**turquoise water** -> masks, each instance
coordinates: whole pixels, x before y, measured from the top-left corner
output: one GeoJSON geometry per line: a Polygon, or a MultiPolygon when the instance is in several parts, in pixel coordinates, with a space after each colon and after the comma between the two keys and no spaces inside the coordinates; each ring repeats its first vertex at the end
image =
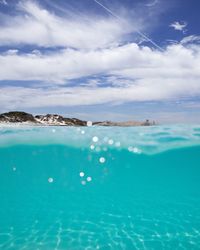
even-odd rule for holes
{"type": "Polygon", "coordinates": [[[127,128],[95,127],[82,128],[56,127],[0,127],[0,249],[21,250],[43,250],[122,249],[159,249],[200,249],[200,126],[196,125],[190,126],[166,126],[127,128]]]}

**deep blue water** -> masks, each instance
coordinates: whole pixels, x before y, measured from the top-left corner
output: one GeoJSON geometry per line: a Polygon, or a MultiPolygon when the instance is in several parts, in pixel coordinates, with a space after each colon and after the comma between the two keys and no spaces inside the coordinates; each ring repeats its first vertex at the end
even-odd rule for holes
{"type": "Polygon", "coordinates": [[[41,128],[33,127],[15,128],[1,127],[0,133],[0,249],[25,250],[43,250],[122,249],[159,249],[200,249],[200,138],[198,134],[200,127],[196,126],[162,126],[147,128],[77,128],[41,128]]]}

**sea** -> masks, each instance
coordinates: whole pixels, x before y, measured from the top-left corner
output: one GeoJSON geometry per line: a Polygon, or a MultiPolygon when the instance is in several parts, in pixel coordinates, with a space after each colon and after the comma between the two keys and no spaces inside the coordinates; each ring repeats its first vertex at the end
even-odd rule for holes
{"type": "Polygon", "coordinates": [[[200,125],[176,125],[161,125],[146,127],[91,127],[17,126],[0,126],[0,250],[92,250],[96,249],[107,250],[134,250],[175,249],[191,250],[200,249],[200,125]]]}

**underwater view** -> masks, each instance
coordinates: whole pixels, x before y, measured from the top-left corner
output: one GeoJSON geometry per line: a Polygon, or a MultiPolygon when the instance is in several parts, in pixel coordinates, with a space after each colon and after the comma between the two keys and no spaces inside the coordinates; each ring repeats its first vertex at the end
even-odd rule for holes
{"type": "Polygon", "coordinates": [[[103,250],[114,249],[148,249],[200,249],[200,125],[178,125],[168,126],[139,127],[65,127],[3,126],[0,129],[0,250],[66,250],[99,249],[103,250]]]}

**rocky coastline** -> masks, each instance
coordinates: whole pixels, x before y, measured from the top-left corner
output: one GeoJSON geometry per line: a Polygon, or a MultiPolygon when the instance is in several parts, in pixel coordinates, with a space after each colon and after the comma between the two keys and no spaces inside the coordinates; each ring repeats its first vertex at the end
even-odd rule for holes
{"type": "Polygon", "coordinates": [[[150,122],[149,120],[143,121],[145,122],[133,121],[121,122],[103,121],[93,122],[93,123],[75,118],[67,118],[57,114],[35,115],[35,116],[29,113],[18,111],[13,111],[9,112],[0,114],[0,125],[3,124],[15,124],[20,125],[18,124],[29,125],[51,126],[89,126],[93,125],[100,126],[119,126],[123,127],[138,126],[148,126],[155,125],[155,122],[150,122]]]}

